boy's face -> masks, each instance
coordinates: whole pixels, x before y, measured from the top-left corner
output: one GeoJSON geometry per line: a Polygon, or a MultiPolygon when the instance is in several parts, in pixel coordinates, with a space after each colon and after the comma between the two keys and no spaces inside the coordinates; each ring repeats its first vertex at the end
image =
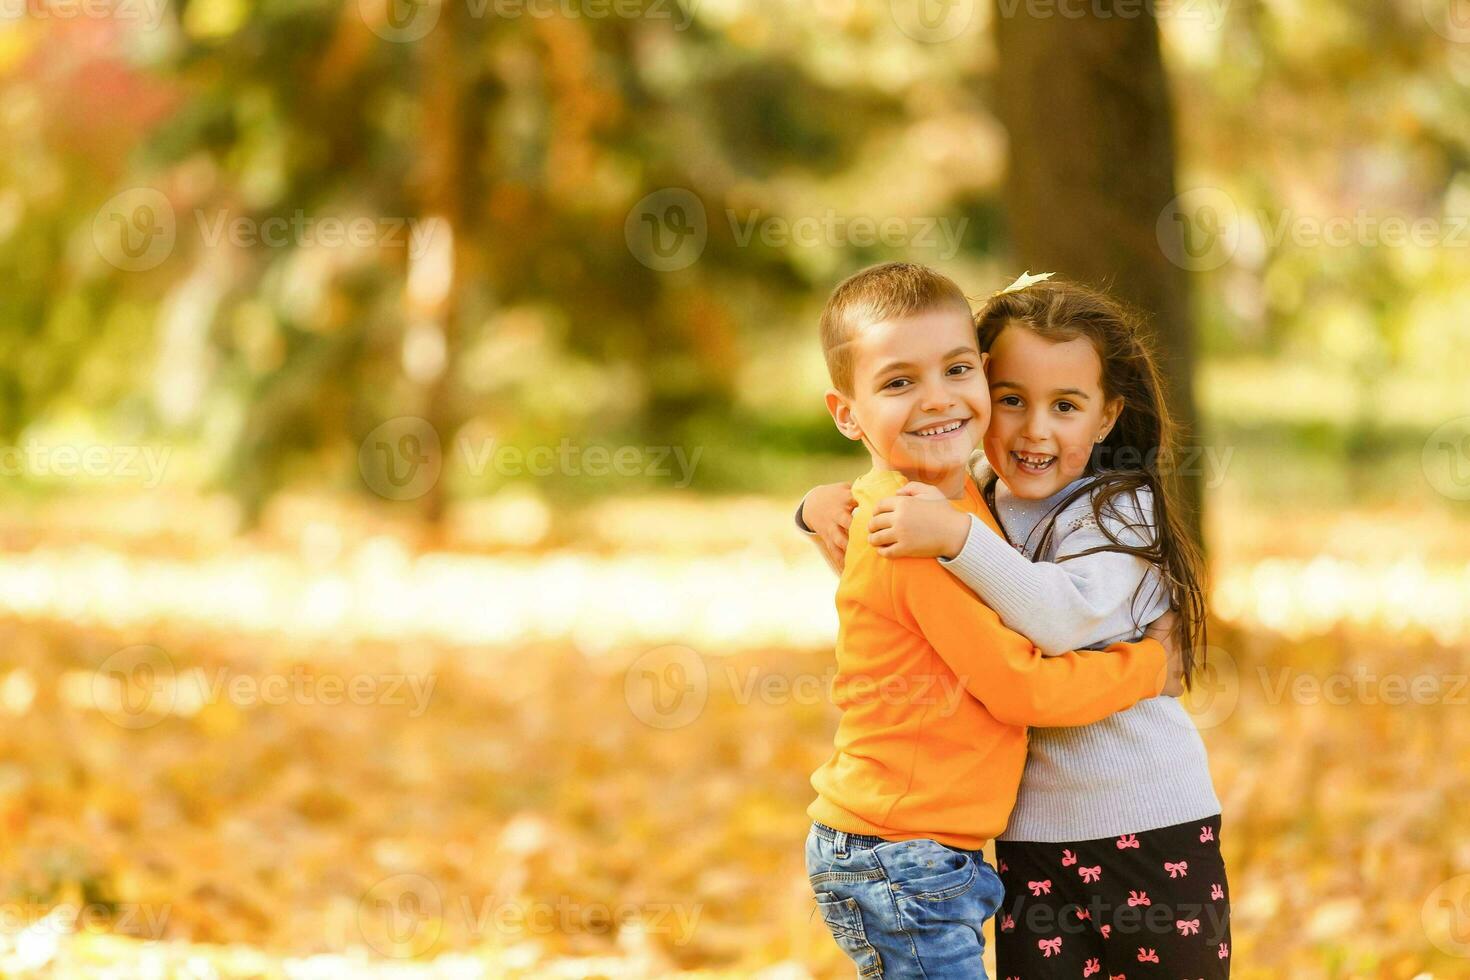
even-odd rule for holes
{"type": "Polygon", "coordinates": [[[828,391],[827,404],[840,430],[849,438],[865,442],[876,464],[901,472],[910,479],[940,485],[958,479],[961,487],[969,458],[988,426],[990,411],[989,391],[972,321],[964,311],[948,308],[860,327],[854,338],[853,394],[828,391]]]}

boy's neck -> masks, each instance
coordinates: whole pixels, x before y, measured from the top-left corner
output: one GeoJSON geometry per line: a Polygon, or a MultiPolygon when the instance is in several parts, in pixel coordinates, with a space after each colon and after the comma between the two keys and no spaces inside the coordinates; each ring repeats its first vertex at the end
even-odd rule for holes
{"type": "Polygon", "coordinates": [[[908,472],[893,466],[876,453],[870,451],[874,469],[884,471],[897,471],[912,482],[921,482],[937,487],[948,499],[955,500],[965,498],[966,486],[969,475],[968,467],[960,466],[940,474],[908,472]]]}

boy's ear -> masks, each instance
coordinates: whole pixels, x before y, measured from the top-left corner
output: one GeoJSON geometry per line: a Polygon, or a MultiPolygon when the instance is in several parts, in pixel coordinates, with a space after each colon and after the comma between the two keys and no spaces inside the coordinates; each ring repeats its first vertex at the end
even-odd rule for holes
{"type": "Polygon", "coordinates": [[[988,377],[988,367],[990,360],[990,355],[988,351],[980,353],[980,371],[988,377]]]}
{"type": "Polygon", "coordinates": [[[840,432],[847,438],[854,441],[860,441],[864,437],[861,428],[853,413],[851,406],[846,397],[839,391],[835,389],[830,389],[826,392],[825,399],[826,406],[840,432]]]}

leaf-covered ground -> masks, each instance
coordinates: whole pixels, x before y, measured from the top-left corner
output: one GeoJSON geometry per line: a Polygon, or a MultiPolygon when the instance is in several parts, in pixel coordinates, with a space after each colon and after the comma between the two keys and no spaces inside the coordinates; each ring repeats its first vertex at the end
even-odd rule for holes
{"type": "MultiPolygon", "coordinates": [[[[250,633],[156,601],[148,617],[107,624],[95,576],[73,589],[60,573],[31,589],[51,596],[38,612],[9,614],[0,626],[0,968],[3,976],[356,977],[840,977],[850,973],[816,917],[800,863],[810,772],[828,751],[834,717],[823,696],[831,652],[821,646],[600,641],[582,636],[461,645],[424,622],[421,635],[294,634],[267,624],[250,633]],[[81,594],[94,597],[70,623],[56,611],[81,594]]],[[[1256,625],[1220,624],[1213,639],[1213,668],[1193,700],[1226,811],[1223,838],[1235,901],[1233,960],[1237,977],[1470,976],[1470,718],[1465,649],[1418,634],[1347,621],[1290,639],[1256,625]]],[[[640,558],[695,576],[701,570],[669,547],[640,558]]],[[[797,577],[825,574],[803,554],[771,546],[797,577]]],[[[348,534],[328,550],[346,563],[361,544],[348,534]]],[[[655,625],[679,610],[647,610],[655,625]]],[[[0,557],[1,570],[33,551],[0,557]]]]}

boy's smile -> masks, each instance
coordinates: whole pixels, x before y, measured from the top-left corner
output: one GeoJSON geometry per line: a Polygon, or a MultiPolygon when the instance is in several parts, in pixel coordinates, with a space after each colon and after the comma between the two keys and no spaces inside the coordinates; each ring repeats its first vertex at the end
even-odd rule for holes
{"type": "Polygon", "coordinates": [[[990,414],[989,394],[972,322],[964,309],[946,307],[907,317],[867,324],[854,334],[853,393],[828,392],[828,405],[841,432],[868,445],[875,466],[898,471],[911,479],[937,485],[953,498],[962,494],[969,458],[984,433],[990,414]]]}

